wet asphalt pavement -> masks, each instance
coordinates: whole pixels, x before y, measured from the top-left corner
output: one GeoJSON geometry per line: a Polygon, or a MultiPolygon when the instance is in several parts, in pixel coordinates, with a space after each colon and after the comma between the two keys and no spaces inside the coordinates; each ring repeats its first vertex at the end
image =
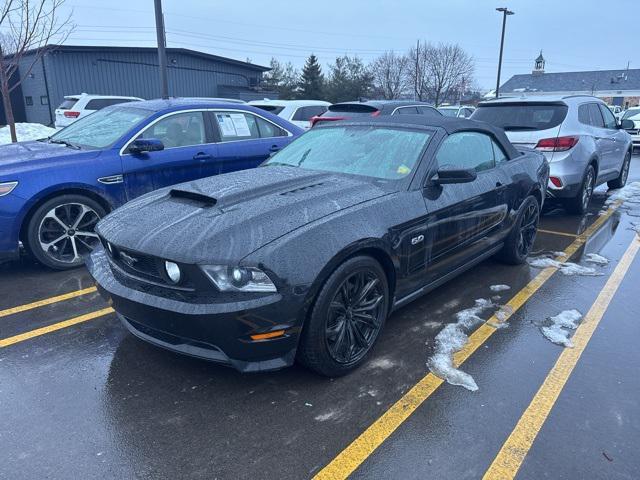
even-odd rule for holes
{"type": "MultiPolygon", "coordinates": [[[[0,268],[0,479],[139,478],[301,479],[320,473],[345,448],[429,373],[425,362],[434,349],[434,337],[446,323],[455,322],[455,313],[474,304],[475,299],[494,297],[490,285],[507,284],[512,289],[498,293],[502,304],[513,298],[541,271],[527,265],[510,268],[491,259],[392,315],[367,363],[353,374],[331,381],[298,367],[267,374],[240,374],[233,370],[160,350],[130,336],[111,313],[53,331],[48,327],[107,307],[95,291],[43,306],[9,314],[7,309],[93,286],[83,268],[72,272],[49,272],[25,259],[0,268]],[[38,329],[40,334],[2,347],[2,340],[38,329]]],[[[636,235],[629,227],[640,220],[640,204],[628,203],[607,218],[571,259],[585,266],[584,253],[598,253],[611,260],[607,266],[595,266],[600,276],[564,276],[558,271],[508,319],[508,327],[494,332],[460,368],[472,376],[480,389],[475,392],[444,383],[395,430],[386,432],[379,446],[343,473],[355,478],[442,479],[482,478],[564,350],[545,339],[536,324],[566,309],[576,309],[586,315],[636,235]]],[[[517,479],[640,478],[640,386],[639,255],[632,262],[586,348],[537,435],[518,472],[517,479]]],[[[606,197],[601,186],[585,217],[570,216],[560,209],[543,216],[535,250],[542,252],[565,250],[597,218],[606,197]]],[[[629,182],[640,180],[640,155],[633,158],[629,182]]]]}

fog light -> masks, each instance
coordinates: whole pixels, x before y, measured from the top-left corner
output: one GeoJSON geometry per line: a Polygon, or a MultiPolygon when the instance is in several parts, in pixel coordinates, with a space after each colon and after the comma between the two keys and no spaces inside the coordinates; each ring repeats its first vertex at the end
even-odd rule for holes
{"type": "Polygon", "coordinates": [[[165,271],[168,277],[172,283],[176,284],[180,282],[181,278],[181,272],[180,268],[175,262],[165,261],[165,271]]]}

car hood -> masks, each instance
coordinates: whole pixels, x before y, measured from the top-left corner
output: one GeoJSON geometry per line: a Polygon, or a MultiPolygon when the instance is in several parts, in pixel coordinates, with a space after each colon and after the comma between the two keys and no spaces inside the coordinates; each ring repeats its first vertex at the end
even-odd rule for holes
{"type": "Polygon", "coordinates": [[[37,141],[28,141],[4,145],[0,145],[0,168],[3,172],[7,170],[12,171],[27,164],[31,167],[35,164],[46,163],[53,161],[62,157],[89,156],[94,156],[99,155],[100,150],[75,150],[64,145],[37,141]]]}
{"type": "Polygon", "coordinates": [[[98,224],[97,230],[105,239],[120,247],[184,263],[211,263],[236,262],[268,243],[298,228],[352,206],[388,194],[389,190],[363,178],[346,175],[311,171],[298,168],[274,166],[253,169],[211,177],[162,189],[134,200],[109,215],[98,224]]]}

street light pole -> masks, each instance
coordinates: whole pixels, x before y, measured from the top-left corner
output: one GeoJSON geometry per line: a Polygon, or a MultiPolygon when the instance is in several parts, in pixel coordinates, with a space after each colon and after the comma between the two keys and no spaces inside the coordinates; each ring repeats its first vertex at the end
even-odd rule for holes
{"type": "Polygon", "coordinates": [[[167,64],[166,51],[165,49],[166,45],[165,32],[161,0],[154,0],[157,40],[158,50],[161,91],[161,97],[165,99],[169,98],[168,91],[168,83],[167,64]]]}
{"type": "Polygon", "coordinates": [[[499,99],[499,91],[500,83],[501,69],[503,53],[504,39],[505,35],[506,19],[507,15],[512,15],[515,13],[504,7],[499,8],[495,10],[503,13],[503,17],[501,38],[499,58],[496,88],[495,92],[495,97],[499,99]]]}

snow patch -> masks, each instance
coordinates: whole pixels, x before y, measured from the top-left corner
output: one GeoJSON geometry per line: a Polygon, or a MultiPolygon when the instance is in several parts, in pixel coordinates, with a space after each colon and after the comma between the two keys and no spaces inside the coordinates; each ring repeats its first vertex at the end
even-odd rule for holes
{"type": "Polygon", "coordinates": [[[590,253],[586,255],[586,262],[592,263],[598,265],[604,266],[608,264],[609,260],[605,257],[595,253],[590,253]]]}
{"type": "Polygon", "coordinates": [[[510,290],[511,287],[507,285],[501,284],[497,284],[499,285],[492,285],[490,286],[490,290],[494,292],[498,292],[503,291],[510,290]]]}
{"type": "MultiPolygon", "coordinates": [[[[36,123],[16,123],[16,132],[18,141],[28,141],[46,138],[52,135],[56,132],[56,129],[52,128],[36,123]]],[[[7,126],[0,128],[0,144],[6,144],[11,143],[11,138],[9,126],[7,126]]]]}
{"type": "Polygon", "coordinates": [[[457,322],[445,326],[435,338],[435,352],[427,361],[427,366],[433,374],[453,385],[461,386],[471,391],[475,391],[479,388],[472,376],[455,367],[453,360],[454,354],[462,349],[468,343],[468,338],[463,329],[468,329],[479,323],[485,322],[479,316],[484,310],[496,306],[490,299],[476,299],[474,306],[460,311],[455,314],[457,322]]]}
{"type": "Polygon", "coordinates": [[[396,366],[396,363],[389,359],[384,357],[380,358],[378,358],[374,359],[369,362],[369,367],[374,368],[378,368],[383,370],[387,370],[392,368],[396,366]]]}
{"type": "Polygon", "coordinates": [[[614,203],[619,201],[623,203],[629,202],[632,203],[638,203],[640,200],[640,182],[633,182],[620,189],[616,190],[609,196],[605,202],[605,206],[609,206],[614,203]]]}
{"type": "Polygon", "coordinates": [[[576,329],[583,315],[578,311],[573,309],[564,311],[555,316],[551,317],[547,320],[546,324],[540,327],[541,333],[550,341],[555,344],[570,348],[572,348],[573,344],[571,340],[571,331],[576,329]]]}
{"type": "Polygon", "coordinates": [[[541,257],[528,258],[527,261],[531,267],[542,269],[549,267],[555,267],[563,274],[569,276],[579,275],[584,276],[600,276],[602,273],[597,272],[595,268],[583,266],[570,262],[561,262],[546,256],[539,256],[541,257]]]}
{"type": "Polygon", "coordinates": [[[339,415],[339,411],[337,410],[333,410],[333,409],[318,415],[314,417],[315,420],[321,422],[327,421],[335,418],[339,415]]]}

